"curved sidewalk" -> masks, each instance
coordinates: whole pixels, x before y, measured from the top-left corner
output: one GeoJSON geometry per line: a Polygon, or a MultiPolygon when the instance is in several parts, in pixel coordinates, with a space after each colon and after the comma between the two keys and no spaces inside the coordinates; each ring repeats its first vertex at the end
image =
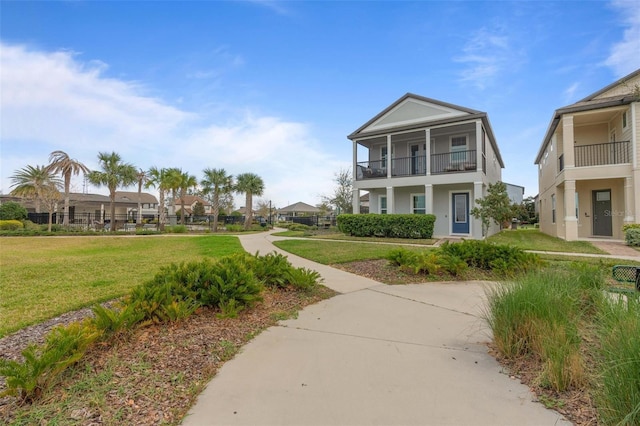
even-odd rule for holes
{"type": "MultiPolygon", "coordinates": [[[[203,392],[183,422],[184,425],[531,425],[569,424],[558,414],[533,401],[534,397],[527,387],[503,373],[499,364],[487,352],[489,331],[481,317],[486,283],[477,282],[390,286],[286,253],[293,265],[315,269],[323,275],[325,285],[343,294],[305,308],[296,319],[283,321],[265,331],[245,346],[235,358],[225,364],[203,392]]],[[[280,251],[269,242],[277,238],[267,234],[241,236],[243,247],[250,253],[280,251]]]]}

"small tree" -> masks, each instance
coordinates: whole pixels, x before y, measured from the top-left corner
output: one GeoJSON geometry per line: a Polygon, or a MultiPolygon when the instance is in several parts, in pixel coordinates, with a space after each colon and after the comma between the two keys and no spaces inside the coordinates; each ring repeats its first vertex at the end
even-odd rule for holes
{"type": "Polygon", "coordinates": [[[192,214],[192,216],[199,217],[205,216],[205,211],[204,204],[197,200],[193,207],[192,214]]]}
{"type": "Polygon", "coordinates": [[[244,227],[246,231],[251,227],[253,211],[253,196],[255,195],[259,196],[263,194],[265,187],[264,182],[261,177],[253,173],[244,173],[237,176],[236,180],[235,191],[239,193],[245,193],[245,197],[246,201],[245,206],[246,211],[245,216],[245,223],[244,227]]]}
{"type": "Polygon", "coordinates": [[[15,202],[6,202],[0,205],[0,220],[23,220],[27,219],[28,215],[27,209],[20,204],[15,202]]]}
{"type": "Polygon", "coordinates": [[[475,219],[480,219],[482,223],[483,235],[486,235],[489,227],[492,221],[502,229],[502,224],[508,221],[512,218],[513,212],[512,206],[506,190],[506,185],[502,182],[497,182],[494,184],[489,184],[486,196],[476,200],[478,206],[473,208],[470,213],[475,219]]]}
{"type": "Polygon", "coordinates": [[[353,212],[352,196],[353,192],[353,186],[351,173],[349,169],[341,169],[335,174],[334,181],[337,184],[332,195],[323,197],[323,202],[334,206],[339,213],[347,213],[349,214],[353,212]]]}

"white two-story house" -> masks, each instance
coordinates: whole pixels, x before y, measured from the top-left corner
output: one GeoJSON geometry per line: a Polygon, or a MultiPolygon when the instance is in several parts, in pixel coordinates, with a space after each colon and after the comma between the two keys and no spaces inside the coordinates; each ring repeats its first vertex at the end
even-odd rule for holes
{"type": "Polygon", "coordinates": [[[575,103],[556,110],[553,115],[535,161],[539,170],[539,195],[540,227],[542,232],[568,240],[597,237],[602,238],[623,239],[622,226],[627,223],[639,223],[640,219],[640,69],[575,103]]]}
{"type": "MultiPolygon", "coordinates": [[[[369,213],[435,214],[436,218],[433,237],[456,236],[479,239],[484,237],[481,222],[470,216],[470,210],[475,204],[475,200],[484,197],[489,184],[500,181],[503,162],[487,114],[483,112],[408,93],[392,104],[348,136],[353,144],[353,213],[359,213],[361,194],[369,192],[369,213]]],[[[498,227],[491,227],[488,234],[498,231],[498,227]]]]}

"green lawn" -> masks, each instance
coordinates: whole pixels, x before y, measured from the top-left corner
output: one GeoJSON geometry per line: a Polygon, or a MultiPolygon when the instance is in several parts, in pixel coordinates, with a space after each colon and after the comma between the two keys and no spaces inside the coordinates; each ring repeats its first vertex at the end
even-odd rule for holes
{"type": "MultiPolygon", "coordinates": [[[[274,245],[286,251],[310,260],[323,264],[329,264],[344,263],[361,260],[376,259],[386,258],[387,253],[398,246],[393,244],[375,244],[356,242],[347,242],[325,241],[314,239],[307,240],[284,240],[274,242],[274,245]]],[[[422,251],[429,249],[422,246],[402,246],[410,250],[422,251]]]]}
{"type": "Polygon", "coordinates": [[[558,238],[542,233],[538,230],[530,229],[522,230],[504,230],[488,238],[488,241],[500,244],[506,244],[516,246],[525,250],[580,253],[601,254],[606,254],[605,252],[595,247],[590,243],[586,241],[572,241],[568,242],[558,238]]]}
{"type": "Polygon", "coordinates": [[[225,255],[243,251],[238,239],[232,236],[206,236],[88,237],[9,237],[0,239],[0,337],[29,325],[37,323],[67,312],[125,295],[133,287],[153,277],[161,266],[171,263],[225,255]]]}
{"type": "Polygon", "coordinates": [[[340,233],[327,233],[323,232],[315,233],[315,231],[290,231],[285,231],[274,233],[275,236],[294,237],[300,237],[325,240],[336,240],[368,242],[404,244],[427,245],[427,246],[432,245],[438,240],[435,239],[410,239],[394,238],[372,237],[356,237],[347,235],[340,233]]]}

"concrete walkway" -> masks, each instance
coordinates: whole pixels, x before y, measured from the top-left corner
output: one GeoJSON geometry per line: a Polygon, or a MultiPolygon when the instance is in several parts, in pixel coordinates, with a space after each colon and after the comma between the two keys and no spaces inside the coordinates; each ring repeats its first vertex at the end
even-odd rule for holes
{"type": "MultiPolygon", "coordinates": [[[[486,323],[481,319],[486,283],[477,282],[390,286],[287,254],[292,264],[315,269],[323,275],[325,285],[343,294],[303,309],[297,319],[284,321],[262,333],[244,347],[236,357],[225,364],[200,396],[184,420],[183,425],[537,425],[569,424],[558,414],[533,401],[534,397],[526,387],[503,373],[500,366],[487,352],[486,345],[490,335],[486,323]]],[[[270,243],[277,238],[267,234],[255,234],[240,237],[247,252],[266,254],[277,249],[270,243]]]]}

